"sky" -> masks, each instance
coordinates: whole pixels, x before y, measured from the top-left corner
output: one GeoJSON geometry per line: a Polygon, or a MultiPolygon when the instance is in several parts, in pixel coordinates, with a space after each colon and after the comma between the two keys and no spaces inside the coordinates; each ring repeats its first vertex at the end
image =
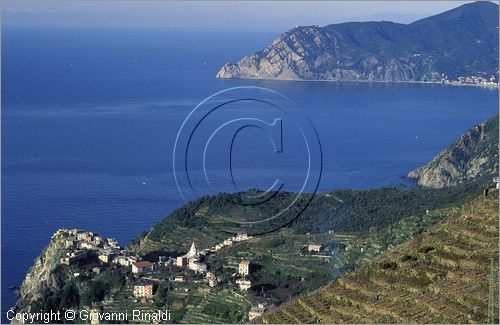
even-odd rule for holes
{"type": "Polygon", "coordinates": [[[238,2],[234,1],[125,1],[40,1],[33,2],[14,1],[2,1],[2,26],[41,27],[112,27],[197,28],[255,29],[281,30],[300,25],[321,25],[350,21],[385,20],[407,23],[460,6],[465,1],[275,1],[271,2],[257,1],[238,2]]]}

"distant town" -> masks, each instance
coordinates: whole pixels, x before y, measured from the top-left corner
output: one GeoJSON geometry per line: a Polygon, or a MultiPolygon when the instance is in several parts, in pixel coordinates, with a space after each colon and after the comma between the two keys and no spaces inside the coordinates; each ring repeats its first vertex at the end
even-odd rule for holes
{"type": "Polygon", "coordinates": [[[495,76],[488,77],[480,76],[461,76],[459,77],[455,80],[450,80],[445,76],[443,76],[442,83],[454,85],[472,85],[488,87],[498,87],[498,78],[495,76]]]}

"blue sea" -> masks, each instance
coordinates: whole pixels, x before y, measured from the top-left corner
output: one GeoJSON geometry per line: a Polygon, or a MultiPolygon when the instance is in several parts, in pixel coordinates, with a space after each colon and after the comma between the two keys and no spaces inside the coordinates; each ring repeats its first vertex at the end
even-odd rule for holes
{"type": "MultiPolygon", "coordinates": [[[[404,178],[410,170],[427,162],[470,127],[494,115],[498,109],[498,91],[489,89],[422,84],[349,83],[236,80],[218,80],[214,78],[220,67],[269,44],[279,32],[207,30],[18,29],[3,28],[2,33],[2,198],[2,264],[2,321],[6,321],[4,312],[16,302],[9,285],[20,285],[30,265],[48,242],[53,232],[61,227],[84,228],[116,238],[124,245],[183,204],[174,179],[172,164],[173,149],[177,133],[187,115],[205,98],[224,89],[241,86],[254,86],[268,88],[289,97],[304,113],[315,127],[323,151],[323,170],[319,191],[341,188],[370,188],[412,184],[404,178]]],[[[249,129],[239,135],[237,142],[243,150],[235,150],[234,171],[240,188],[265,187],[276,175],[291,176],[286,190],[297,190],[304,164],[297,157],[278,163],[267,140],[259,135],[258,130],[249,129]]],[[[295,138],[289,136],[283,144],[285,151],[293,147],[295,138]]],[[[216,190],[231,190],[222,184],[216,190]]]]}

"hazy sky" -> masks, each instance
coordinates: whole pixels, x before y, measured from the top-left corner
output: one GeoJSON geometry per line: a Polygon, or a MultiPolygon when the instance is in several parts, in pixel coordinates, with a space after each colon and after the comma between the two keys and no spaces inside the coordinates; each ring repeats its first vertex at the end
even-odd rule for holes
{"type": "Polygon", "coordinates": [[[372,20],[388,20],[406,23],[459,6],[466,2],[460,1],[316,1],[291,2],[287,1],[265,2],[207,1],[189,2],[143,1],[54,1],[50,2],[40,1],[35,2],[5,1],[2,4],[2,25],[7,26],[80,26],[111,27],[128,27],[207,28],[231,28],[284,29],[299,25],[324,25],[338,22],[372,20]]]}

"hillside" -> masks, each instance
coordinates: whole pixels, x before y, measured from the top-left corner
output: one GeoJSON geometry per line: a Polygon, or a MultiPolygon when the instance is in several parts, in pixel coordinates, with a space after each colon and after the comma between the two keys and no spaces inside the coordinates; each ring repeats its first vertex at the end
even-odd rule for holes
{"type": "MultiPolygon", "coordinates": [[[[426,211],[455,205],[481,192],[484,187],[491,182],[491,178],[478,178],[455,187],[438,189],[400,187],[362,190],[336,190],[329,192],[316,194],[307,209],[285,226],[298,234],[315,233],[323,233],[328,231],[366,233],[373,228],[383,228],[405,218],[422,214],[426,211]]],[[[263,233],[270,229],[279,229],[284,224],[273,220],[260,227],[246,227],[229,223],[222,223],[221,219],[243,214],[252,215],[270,216],[276,208],[276,201],[269,201],[262,205],[246,207],[230,204],[246,193],[221,194],[200,198],[178,209],[133,241],[128,247],[142,254],[157,252],[174,255],[176,251],[187,251],[193,239],[207,248],[228,237],[227,231],[235,233],[239,231],[255,234],[263,233]]],[[[276,195],[278,203],[293,197],[293,193],[284,193],[276,195]]],[[[293,209],[290,213],[297,213],[293,209]]]]}
{"type": "Polygon", "coordinates": [[[491,178],[498,174],[498,148],[499,142],[498,115],[470,129],[451,145],[436,156],[432,161],[425,165],[412,171],[408,175],[409,178],[417,179],[419,185],[435,188],[451,186],[479,176],[488,176],[491,178]]]}
{"type": "Polygon", "coordinates": [[[259,321],[265,323],[462,323],[482,323],[493,322],[488,317],[489,286],[493,288],[492,296],[495,301],[490,301],[495,308],[493,312],[494,322],[498,324],[498,190],[486,197],[481,196],[464,205],[460,210],[440,223],[409,242],[397,247],[355,272],[345,275],[327,286],[308,295],[303,296],[264,315],[259,321]],[[493,260],[494,267],[490,268],[493,260]]]}
{"type": "Polygon", "coordinates": [[[408,24],[400,24],[386,21],[378,22],[354,22],[328,25],[323,27],[313,26],[302,26],[291,29],[278,37],[266,48],[243,58],[236,63],[226,63],[217,74],[217,78],[239,78],[305,80],[360,81],[427,81],[456,80],[461,76],[479,76],[487,79],[498,74],[498,5],[488,2],[468,3],[452,10],[408,24]]]}

